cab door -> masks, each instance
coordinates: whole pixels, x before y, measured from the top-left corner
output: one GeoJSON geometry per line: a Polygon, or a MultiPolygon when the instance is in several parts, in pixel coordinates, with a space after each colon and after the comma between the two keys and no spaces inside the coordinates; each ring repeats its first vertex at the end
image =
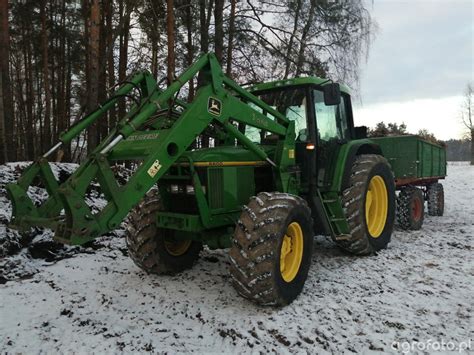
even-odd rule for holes
{"type": "Polygon", "coordinates": [[[317,146],[316,159],[317,181],[318,187],[325,189],[331,185],[333,178],[339,152],[342,145],[351,139],[351,124],[348,111],[350,108],[349,96],[344,93],[341,97],[341,102],[339,105],[325,106],[323,93],[321,90],[313,89],[312,94],[316,124],[316,138],[317,146]]]}

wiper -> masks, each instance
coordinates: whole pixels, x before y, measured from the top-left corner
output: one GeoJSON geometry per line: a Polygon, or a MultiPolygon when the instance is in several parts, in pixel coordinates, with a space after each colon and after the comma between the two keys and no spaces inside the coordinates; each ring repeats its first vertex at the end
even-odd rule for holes
{"type": "Polygon", "coordinates": [[[305,119],[304,117],[299,114],[296,110],[290,107],[287,107],[289,108],[287,109],[292,111],[300,117],[300,118],[305,119]]]}

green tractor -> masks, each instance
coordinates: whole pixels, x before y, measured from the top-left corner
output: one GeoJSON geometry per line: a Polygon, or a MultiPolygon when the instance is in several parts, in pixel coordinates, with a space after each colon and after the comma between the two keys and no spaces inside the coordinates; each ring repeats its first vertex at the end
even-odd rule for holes
{"type": "MultiPolygon", "coordinates": [[[[413,180],[396,180],[409,174],[403,166],[397,171],[390,167],[398,162],[394,152],[391,164],[384,155],[382,144],[364,137],[363,129],[354,127],[349,88],[315,77],[300,78],[261,84],[245,89],[224,75],[214,54],[205,54],[164,91],[148,72],[141,72],[122,84],[114,94],[96,110],[74,125],[60,136],[60,142],[27,168],[17,183],[8,185],[7,190],[13,206],[12,226],[22,231],[41,226],[54,230],[56,239],[64,243],[81,245],[118,227],[128,215],[126,242],[132,260],[147,273],[172,274],[193,267],[204,244],[211,248],[229,248],[229,270],[236,290],[243,296],[263,305],[285,305],[293,301],[302,290],[310,267],[314,234],[329,234],[337,245],[352,254],[365,255],[385,248],[390,241],[396,209],[396,187],[421,185],[424,199],[439,210],[442,199],[428,196],[433,188],[444,175],[440,158],[440,172],[430,171],[422,177],[416,169],[413,180]],[[135,102],[107,138],[102,141],[72,175],[61,185],[54,177],[47,159],[59,148],[81,134],[125,96],[135,102]],[[100,211],[93,211],[84,199],[87,189],[92,182],[98,183],[108,203],[100,211]],[[200,73],[203,83],[191,103],[177,99],[180,89],[200,73]],[[126,183],[119,183],[112,167],[118,161],[134,161],[137,168],[126,183]],[[47,190],[49,196],[41,205],[35,205],[27,195],[28,187],[38,182],[47,190]],[[210,147],[199,148],[201,136],[209,137],[210,147]]],[[[411,216],[412,205],[406,203],[406,212],[411,216]]],[[[440,146],[432,151],[444,152],[440,146]]]]}

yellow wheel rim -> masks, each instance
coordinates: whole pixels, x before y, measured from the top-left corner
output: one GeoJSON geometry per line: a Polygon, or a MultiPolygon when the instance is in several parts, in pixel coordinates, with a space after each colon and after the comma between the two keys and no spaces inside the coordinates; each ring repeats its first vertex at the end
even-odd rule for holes
{"type": "Polygon", "coordinates": [[[376,174],[370,181],[366,196],[365,207],[366,222],[369,234],[374,238],[378,238],[384,229],[387,217],[388,205],[388,195],[385,183],[382,177],[376,174]]]}
{"type": "Polygon", "coordinates": [[[303,233],[300,225],[296,222],[293,222],[288,225],[286,233],[283,238],[280,254],[280,270],[283,280],[290,283],[296,276],[299,270],[301,264],[303,253],[303,233]]]}
{"type": "Polygon", "coordinates": [[[173,241],[165,241],[164,244],[166,250],[170,255],[175,256],[180,256],[187,252],[192,242],[191,240],[177,240],[173,241]]]}

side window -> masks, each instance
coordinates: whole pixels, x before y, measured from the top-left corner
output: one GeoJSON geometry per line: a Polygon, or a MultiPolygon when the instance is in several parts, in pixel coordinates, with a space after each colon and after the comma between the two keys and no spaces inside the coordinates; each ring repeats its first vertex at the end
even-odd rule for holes
{"type": "Polygon", "coordinates": [[[320,141],[328,141],[335,138],[339,138],[339,133],[336,124],[336,106],[325,106],[323,94],[319,89],[314,91],[315,106],[315,110],[317,123],[318,137],[320,141]]]}
{"type": "Polygon", "coordinates": [[[308,136],[307,131],[306,105],[306,97],[304,96],[300,102],[295,102],[294,105],[288,106],[285,111],[285,114],[287,118],[295,122],[295,129],[297,140],[306,141],[308,136]]]}
{"type": "Polygon", "coordinates": [[[349,139],[350,137],[350,131],[348,123],[348,116],[347,112],[348,98],[344,93],[341,98],[341,102],[338,106],[338,115],[339,113],[338,121],[340,122],[342,137],[343,138],[349,139]]]}
{"type": "Polygon", "coordinates": [[[341,139],[348,138],[349,134],[344,96],[343,97],[339,105],[325,106],[323,94],[320,90],[314,90],[314,97],[315,109],[318,133],[318,137],[320,141],[325,142],[335,139],[341,139]]]}

